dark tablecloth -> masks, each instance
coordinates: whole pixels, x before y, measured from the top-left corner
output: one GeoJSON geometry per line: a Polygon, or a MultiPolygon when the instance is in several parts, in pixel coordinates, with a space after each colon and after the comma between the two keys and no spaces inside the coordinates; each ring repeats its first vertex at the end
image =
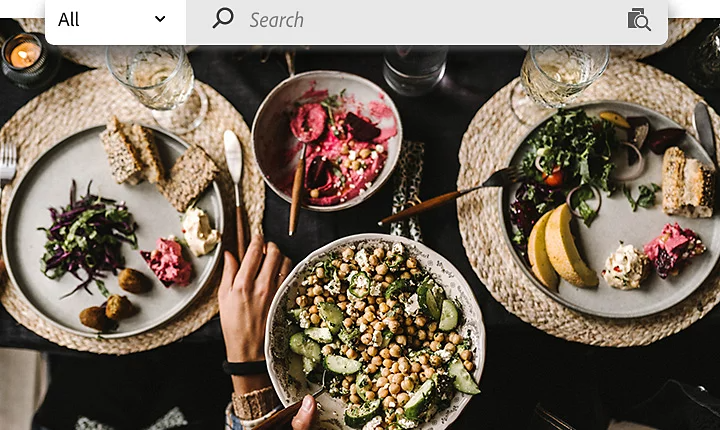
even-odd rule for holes
{"type": "MultiPolygon", "coordinates": [[[[554,338],[520,321],[494,300],[477,278],[469,264],[460,237],[455,205],[449,205],[424,215],[421,220],[426,244],[448,258],[468,278],[482,309],[488,334],[486,367],[481,384],[484,393],[473,400],[471,412],[465,413],[460,423],[468,424],[478,417],[490,428],[508,428],[505,423],[516,423],[521,415],[512,411],[525,410],[541,398],[549,404],[559,391],[566,407],[579,399],[600,396],[609,410],[618,411],[654,391],[669,377],[720,390],[720,381],[713,361],[715,338],[720,322],[719,308],[685,331],[648,347],[624,349],[607,349],[575,344],[554,338]]],[[[420,196],[427,198],[455,189],[459,165],[457,156],[463,134],[475,113],[494,93],[518,75],[524,54],[521,49],[513,47],[452,48],[449,56],[446,79],[430,94],[420,98],[393,97],[400,111],[406,138],[426,142],[425,169],[420,196]]],[[[299,232],[291,239],[286,235],[289,206],[267,188],[264,228],[267,239],[274,241],[296,262],[311,251],[335,239],[355,233],[388,231],[377,226],[377,220],[388,214],[391,206],[391,187],[387,186],[368,201],[350,210],[328,214],[301,211],[299,232]]],[[[202,47],[189,54],[197,76],[223,94],[243,115],[249,125],[265,95],[287,75],[284,58],[274,54],[264,63],[261,56],[238,47],[202,47]]],[[[354,48],[314,48],[309,51],[298,51],[297,72],[318,69],[335,69],[355,73],[370,79],[389,91],[382,77],[382,54],[377,50],[354,48]]],[[[690,53],[719,22],[707,19],[688,37],[671,48],[645,61],[689,84],[687,60],[690,53]]],[[[57,346],[41,338],[19,325],[0,306],[0,346],[27,348],[115,363],[111,358],[92,357],[57,346]]],[[[176,355],[204,344],[216,346],[222,342],[218,319],[214,319],[195,333],[171,346],[117,360],[142,360],[164,355],[176,355]]],[[[18,89],[0,77],[0,124],[5,122],[37,93],[18,89]]],[[[82,72],[85,68],[65,61],[57,82],[82,72]]],[[[720,109],[720,91],[693,88],[707,99],[716,110],[720,109]]],[[[580,415],[604,414],[581,405],[569,413],[580,415]]],[[[0,21],[0,28],[9,28],[12,23],[0,21]]]]}

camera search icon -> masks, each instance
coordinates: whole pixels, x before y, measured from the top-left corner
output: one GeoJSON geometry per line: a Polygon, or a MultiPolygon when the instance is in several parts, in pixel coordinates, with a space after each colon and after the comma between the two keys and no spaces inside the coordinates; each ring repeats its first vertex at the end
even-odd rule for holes
{"type": "Polygon", "coordinates": [[[652,30],[649,26],[649,20],[645,13],[645,8],[633,8],[628,14],[628,29],[646,29],[651,32],[652,30]]]}

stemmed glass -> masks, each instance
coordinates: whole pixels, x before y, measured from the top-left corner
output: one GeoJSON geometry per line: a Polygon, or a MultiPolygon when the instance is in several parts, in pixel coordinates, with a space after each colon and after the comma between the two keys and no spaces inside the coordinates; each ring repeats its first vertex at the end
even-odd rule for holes
{"type": "Polygon", "coordinates": [[[197,128],[203,122],[208,110],[208,99],[202,88],[195,82],[193,70],[183,46],[138,46],[126,47],[110,46],[106,52],[106,61],[111,74],[143,104],[150,109],[155,120],[162,128],[177,134],[185,134],[197,128]]]}
{"type": "Polygon", "coordinates": [[[519,121],[525,124],[530,124],[542,114],[547,113],[549,109],[554,109],[564,107],[573,100],[601,76],[607,68],[609,61],[609,46],[531,46],[528,50],[522,67],[520,81],[513,89],[510,96],[510,103],[512,111],[519,121]]]}

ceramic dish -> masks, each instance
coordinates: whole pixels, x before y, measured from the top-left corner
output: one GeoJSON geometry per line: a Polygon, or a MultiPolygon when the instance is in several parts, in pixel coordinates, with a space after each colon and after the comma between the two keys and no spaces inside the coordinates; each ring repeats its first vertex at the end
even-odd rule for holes
{"type": "MultiPolygon", "coordinates": [[[[389,249],[395,243],[402,243],[409,255],[415,257],[420,265],[426,269],[445,290],[448,297],[456,299],[463,309],[464,321],[457,331],[464,335],[468,334],[472,341],[475,369],[472,374],[476,381],[480,380],[485,359],[485,332],[481,311],[470,287],[457,269],[443,257],[420,243],[405,238],[380,234],[360,234],[338,240],[317,250],[296,266],[276,294],[270,309],[266,329],[265,351],[269,373],[274,387],[282,403],[286,406],[301,399],[306,394],[316,391],[317,386],[306,381],[302,369],[302,365],[298,368],[290,357],[289,346],[290,327],[287,321],[287,311],[294,302],[299,287],[307,272],[331,253],[340,251],[349,246],[365,246],[370,247],[382,244],[389,249]]],[[[319,420],[320,428],[349,429],[343,422],[344,405],[342,401],[324,393],[317,399],[321,405],[319,420]]],[[[419,429],[438,430],[447,428],[460,414],[469,401],[471,396],[460,393],[456,393],[449,408],[441,411],[434,415],[429,422],[422,424],[419,429]]]]}
{"type": "MultiPolygon", "coordinates": [[[[110,293],[126,295],[139,309],[137,315],[121,321],[118,330],[100,335],[106,339],[130,336],[152,329],[171,319],[188,306],[200,293],[217,267],[221,250],[219,245],[209,254],[200,258],[192,257],[184,250],[186,258],[192,263],[194,275],[189,286],[165,288],[154,275],[140,255],[139,250],[154,250],[157,238],[172,235],[182,239],[180,215],[150,183],[144,182],[136,186],[119,185],[114,182],[99,135],[105,126],[98,126],[68,137],[44,153],[32,166],[15,189],[3,226],[3,250],[10,278],[30,305],[42,317],[59,328],[79,335],[95,337],[98,333],[80,324],[78,316],[82,309],[92,306],[99,306],[104,300],[94,284],[89,285],[92,296],[82,290],[60,301],[62,295],[72,290],[79,283],[70,273],[57,280],[48,279],[41,273],[40,264],[46,240],[45,233],[36,228],[48,226],[51,221],[48,207],[67,206],[72,179],[78,184],[78,196],[84,195],[88,182],[92,180],[92,193],[125,202],[137,223],[138,250],[133,250],[128,244],[123,244],[122,251],[127,267],[142,271],[153,283],[152,291],[142,294],[129,294],[119,288],[116,277],[110,275],[105,283],[110,293]]],[[[164,165],[169,168],[189,145],[176,137],[154,129],[157,146],[164,165]]],[[[223,211],[219,188],[214,184],[199,199],[197,206],[206,211],[214,226],[221,232],[223,227],[223,211]]]]}
{"type": "Polygon", "coordinates": [[[363,193],[346,201],[327,206],[313,205],[304,205],[308,209],[324,212],[341,210],[357,205],[371,196],[384,185],[389,178],[398,160],[402,139],[402,127],[398,111],[391,99],[380,87],[369,81],[356,75],[335,71],[313,71],[296,75],[282,82],[270,92],[259,108],[252,126],[252,145],[258,165],[265,181],[272,190],[287,202],[291,202],[291,196],[285,191],[288,187],[281,185],[292,178],[300,156],[298,141],[292,134],[290,128],[290,113],[296,102],[310,91],[327,91],[329,95],[339,94],[344,90],[364,116],[377,123],[379,128],[396,127],[397,133],[387,141],[388,152],[386,161],[379,175],[363,193]],[[392,111],[392,118],[374,118],[369,108],[372,102],[380,102],[392,111]],[[286,160],[288,152],[293,159],[289,164],[286,160]]]}
{"type": "MultiPolygon", "coordinates": [[[[577,246],[588,265],[600,278],[599,286],[594,288],[578,288],[562,280],[557,292],[544,287],[534,276],[525,260],[513,249],[511,242],[512,228],[509,217],[509,204],[513,201],[517,186],[505,188],[500,194],[499,208],[505,226],[504,233],[507,245],[511,247],[515,261],[538,288],[562,304],[583,313],[610,318],[627,318],[647,316],[667,309],[679,303],[700,286],[711,273],[720,255],[720,225],[717,215],[709,219],[696,219],[666,215],[662,210],[662,193],[657,193],[655,206],[649,209],[639,208],[633,213],[622,191],[616,190],[610,198],[603,194],[602,205],[597,218],[589,228],[576,220],[572,222],[577,246]],[[664,280],[652,272],[638,290],[621,290],[610,287],[599,275],[609,255],[617,249],[621,240],[639,249],[659,235],[665,224],[675,222],[697,233],[707,247],[706,253],[693,259],[691,264],[677,276],[671,276],[664,280]]],[[[589,116],[597,118],[601,111],[615,111],[624,116],[646,116],[654,129],[681,128],[676,122],[661,114],[636,104],[612,101],[601,101],[575,106],[585,109],[589,116]]],[[[638,186],[652,183],[661,184],[662,156],[644,150],[645,164],[644,173],[637,179],[625,182],[637,197],[638,186]]],[[[712,164],[696,139],[688,133],[679,144],[688,157],[696,158],[707,165],[712,164]]],[[[547,117],[523,139],[508,164],[518,165],[527,148],[524,143],[534,131],[547,121],[547,117]]]]}

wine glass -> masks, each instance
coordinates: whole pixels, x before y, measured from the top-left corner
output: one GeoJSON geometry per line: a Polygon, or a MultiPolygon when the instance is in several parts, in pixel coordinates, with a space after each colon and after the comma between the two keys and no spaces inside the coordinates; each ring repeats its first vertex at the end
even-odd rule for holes
{"type": "Polygon", "coordinates": [[[150,109],[155,120],[162,128],[177,134],[185,134],[197,128],[203,122],[208,110],[208,102],[206,94],[195,81],[193,70],[183,46],[138,46],[126,47],[110,46],[106,52],[107,66],[113,76],[143,104],[150,109]]]}
{"type": "Polygon", "coordinates": [[[609,46],[531,46],[528,50],[521,71],[520,81],[513,89],[510,96],[510,103],[513,113],[519,121],[525,124],[530,124],[540,116],[547,113],[549,109],[557,109],[565,106],[573,100],[601,76],[607,68],[609,61],[609,46]]]}

